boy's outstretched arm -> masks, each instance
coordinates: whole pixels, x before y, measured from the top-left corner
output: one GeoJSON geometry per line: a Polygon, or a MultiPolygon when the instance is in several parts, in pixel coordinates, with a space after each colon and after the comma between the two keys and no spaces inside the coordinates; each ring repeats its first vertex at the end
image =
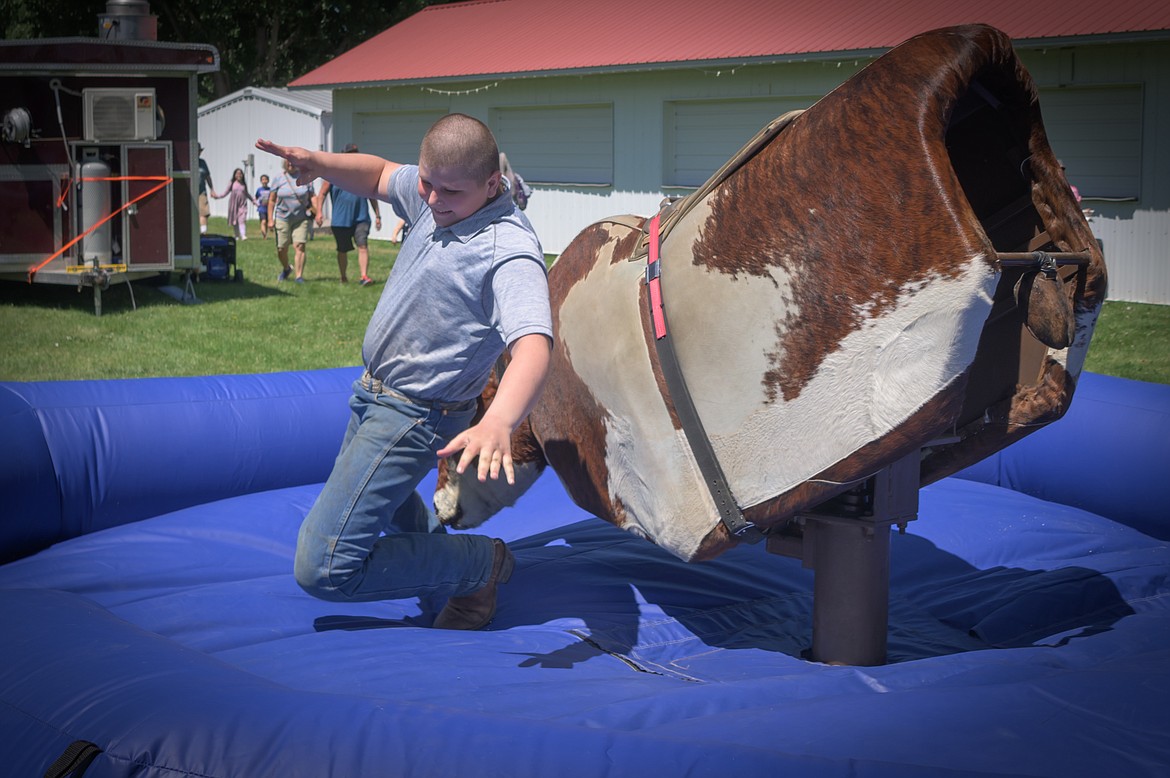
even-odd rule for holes
{"type": "Polygon", "coordinates": [[[401,165],[370,154],[313,151],[300,147],[280,145],[261,138],[255,145],[257,149],[286,159],[296,168],[298,185],[305,185],[319,177],[360,197],[384,199],[391,174],[401,165]]]}
{"type": "Polygon", "coordinates": [[[502,468],[508,484],[514,484],[514,472],[510,447],[512,434],[535,405],[543,388],[550,364],[551,343],[546,335],[530,334],[519,338],[511,345],[511,359],[504,373],[493,401],[479,422],[455,438],[445,447],[437,452],[439,457],[447,457],[463,449],[456,468],[459,473],[463,473],[470,461],[479,455],[478,478],[482,482],[488,477],[497,479],[502,468]]]}

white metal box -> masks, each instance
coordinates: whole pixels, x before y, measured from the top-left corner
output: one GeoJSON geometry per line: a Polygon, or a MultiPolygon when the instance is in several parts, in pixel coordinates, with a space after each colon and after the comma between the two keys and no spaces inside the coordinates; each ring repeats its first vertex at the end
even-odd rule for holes
{"type": "Polygon", "coordinates": [[[156,122],[156,97],[154,88],[93,88],[83,90],[84,126],[84,140],[101,142],[131,140],[152,140],[157,137],[156,122]]]}

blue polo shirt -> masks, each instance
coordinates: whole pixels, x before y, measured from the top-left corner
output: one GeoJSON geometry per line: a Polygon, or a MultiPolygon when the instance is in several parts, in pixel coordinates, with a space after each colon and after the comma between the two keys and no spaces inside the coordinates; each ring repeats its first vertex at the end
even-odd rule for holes
{"type": "Polygon", "coordinates": [[[498,197],[462,221],[448,227],[437,227],[431,212],[418,193],[418,167],[411,165],[398,168],[391,177],[386,198],[397,214],[411,225],[367,330],[363,344],[363,361],[371,373],[393,389],[418,399],[458,402],[479,396],[502,349],[524,335],[538,333],[553,338],[546,269],[542,248],[529,221],[508,196],[498,197]]]}
{"type": "Polygon", "coordinates": [[[355,227],[358,222],[370,222],[368,201],[338,187],[331,184],[329,193],[331,198],[332,209],[330,222],[332,226],[347,228],[355,227]]]}

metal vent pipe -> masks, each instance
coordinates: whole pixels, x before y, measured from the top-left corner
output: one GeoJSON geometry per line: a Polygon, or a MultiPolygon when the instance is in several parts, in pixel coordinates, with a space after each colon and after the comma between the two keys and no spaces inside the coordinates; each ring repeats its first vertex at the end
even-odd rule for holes
{"type": "Polygon", "coordinates": [[[99,25],[98,36],[103,39],[124,40],[157,40],[157,16],[151,15],[148,0],[107,0],[105,13],[99,14],[99,25]]]}

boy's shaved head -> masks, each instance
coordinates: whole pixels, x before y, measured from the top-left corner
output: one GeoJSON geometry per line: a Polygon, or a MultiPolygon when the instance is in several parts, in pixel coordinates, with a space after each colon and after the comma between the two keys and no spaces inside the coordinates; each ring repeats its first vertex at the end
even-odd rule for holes
{"type": "Polygon", "coordinates": [[[483,181],[499,169],[499,151],[494,137],[488,127],[473,117],[459,113],[451,113],[436,121],[425,135],[420,148],[420,159],[430,168],[457,168],[462,170],[471,178],[483,181]]]}

